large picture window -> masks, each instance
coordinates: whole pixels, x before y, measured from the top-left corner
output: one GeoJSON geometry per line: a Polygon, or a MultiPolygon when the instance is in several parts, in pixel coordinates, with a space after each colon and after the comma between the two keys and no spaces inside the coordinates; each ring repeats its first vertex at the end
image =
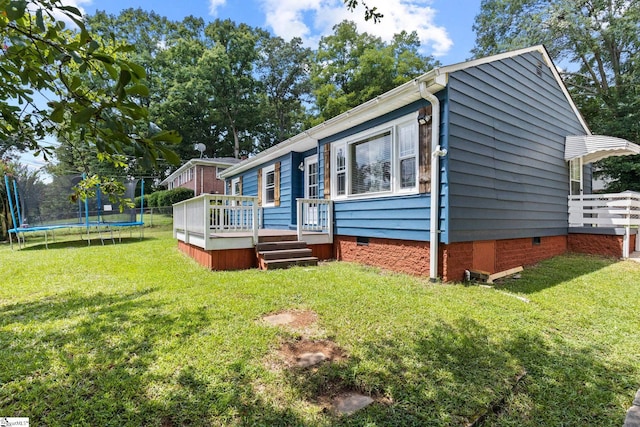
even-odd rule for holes
{"type": "Polygon", "coordinates": [[[350,194],[359,194],[383,192],[391,190],[391,131],[386,132],[357,142],[350,145],[350,153],[351,161],[350,165],[351,173],[351,179],[350,194]]]}
{"type": "Polygon", "coordinates": [[[396,194],[418,192],[418,124],[413,114],[351,137],[333,143],[331,148],[332,158],[332,197],[337,199],[344,198],[372,197],[377,194],[396,194]]]}

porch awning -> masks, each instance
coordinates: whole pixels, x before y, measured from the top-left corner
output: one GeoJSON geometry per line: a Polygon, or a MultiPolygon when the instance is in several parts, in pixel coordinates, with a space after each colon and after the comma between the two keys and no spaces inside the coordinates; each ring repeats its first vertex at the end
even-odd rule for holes
{"type": "Polygon", "coordinates": [[[569,161],[582,158],[584,164],[595,162],[608,157],[640,154],[640,146],[624,139],[614,137],[599,135],[580,135],[576,136],[567,136],[565,147],[565,160],[569,161]]]}

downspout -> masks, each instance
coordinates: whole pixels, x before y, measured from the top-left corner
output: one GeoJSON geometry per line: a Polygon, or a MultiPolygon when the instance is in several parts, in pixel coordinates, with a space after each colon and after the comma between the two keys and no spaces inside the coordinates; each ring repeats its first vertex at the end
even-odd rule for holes
{"type": "Polygon", "coordinates": [[[424,82],[420,82],[420,94],[422,98],[430,102],[432,106],[432,136],[431,134],[432,147],[435,147],[431,154],[432,160],[430,175],[431,190],[430,207],[430,281],[435,283],[438,279],[438,261],[439,221],[439,206],[440,188],[439,178],[440,164],[439,159],[447,154],[446,150],[441,149],[439,142],[440,130],[440,103],[437,97],[427,90],[427,84],[424,82]]]}

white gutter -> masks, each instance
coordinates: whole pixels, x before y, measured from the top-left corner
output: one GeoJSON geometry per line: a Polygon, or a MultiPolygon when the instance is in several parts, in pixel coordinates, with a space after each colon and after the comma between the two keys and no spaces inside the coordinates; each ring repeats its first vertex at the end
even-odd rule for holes
{"type": "Polygon", "coordinates": [[[430,211],[430,281],[435,283],[438,279],[438,254],[439,228],[438,224],[439,214],[439,199],[440,195],[439,186],[439,176],[440,164],[439,159],[447,154],[446,149],[442,150],[439,143],[440,105],[438,98],[427,90],[427,84],[421,81],[420,88],[420,94],[422,98],[430,102],[432,106],[432,146],[435,148],[431,154],[432,158],[430,184],[431,182],[430,211]]]}

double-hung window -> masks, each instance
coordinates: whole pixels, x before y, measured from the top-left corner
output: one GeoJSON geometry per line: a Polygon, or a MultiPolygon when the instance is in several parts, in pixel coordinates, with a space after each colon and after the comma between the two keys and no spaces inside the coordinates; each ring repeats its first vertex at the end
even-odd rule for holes
{"type": "Polygon", "coordinates": [[[397,126],[398,148],[398,186],[400,191],[410,190],[416,188],[417,166],[417,143],[418,139],[417,132],[417,127],[412,123],[406,123],[401,125],[397,126]]]}
{"type": "Polygon", "coordinates": [[[334,198],[353,198],[372,197],[376,195],[388,195],[418,192],[418,125],[414,113],[386,124],[332,143],[331,151],[332,155],[332,194],[334,198]]]}
{"type": "Polygon", "coordinates": [[[263,177],[263,206],[274,206],[275,202],[275,169],[273,164],[272,166],[262,169],[263,177]]]}

